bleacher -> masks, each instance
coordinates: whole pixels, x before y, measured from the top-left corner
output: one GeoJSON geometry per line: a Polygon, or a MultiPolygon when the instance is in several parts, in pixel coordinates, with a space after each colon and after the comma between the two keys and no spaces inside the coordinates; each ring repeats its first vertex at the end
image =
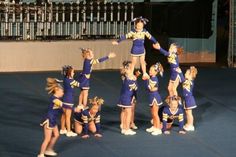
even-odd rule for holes
{"type": "Polygon", "coordinates": [[[96,39],[101,38],[114,38],[131,30],[132,24],[132,20],[134,16],[135,3],[131,1],[91,1],[69,0],[51,0],[45,1],[25,0],[20,1],[1,1],[0,6],[0,40],[54,40],[69,39],[74,40],[88,38],[92,38],[96,39]]]}

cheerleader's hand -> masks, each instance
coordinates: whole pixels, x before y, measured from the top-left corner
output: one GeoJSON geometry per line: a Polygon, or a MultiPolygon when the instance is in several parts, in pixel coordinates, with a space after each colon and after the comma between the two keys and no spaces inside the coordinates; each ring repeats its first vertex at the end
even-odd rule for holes
{"type": "Polygon", "coordinates": [[[74,110],[74,112],[81,112],[82,109],[83,111],[83,105],[78,105],[74,110]]]}
{"type": "Polygon", "coordinates": [[[151,79],[150,78],[150,77],[147,73],[143,73],[142,79],[145,80],[151,79]]]}
{"type": "Polygon", "coordinates": [[[98,133],[97,133],[93,136],[100,138],[102,137],[102,135],[98,133]]]}
{"type": "Polygon", "coordinates": [[[176,71],[179,73],[182,73],[182,71],[179,67],[177,69],[176,67],[176,71]]]}
{"type": "Polygon", "coordinates": [[[153,48],[155,49],[160,50],[160,48],[161,48],[159,43],[155,43],[157,44],[153,44],[153,48]]]}
{"type": "Polygon", "coordinates": [[[91,136],[87,135],[83,135],[82,138],[85,139],[89,138],[91,136]]]}
{"type": "Polygon", "coordinates": [[[116,41],[112,41],[112,45],[117,45],[120,44],[116,41]]]}
{"type": "Polygon", "coordinates": [[[115,56],[117,55],[113,52],[109,53],[108,57],[111,58],[117,57],[115,56]]]}
{"type": "Polygon", "coordinates": [[[164,131],[164,134],[169,135],[170,133],[170,131],[164,131]]]}
{"type": "Polygon", "coordinates": [[[138,69],[134,69],[134,74],[137,78],[138,77],[142,74],[141,73],[138,69]]]}
{"type": "Polygon", "coordinates": [[[186,134],[186,132],[182,130],[181,131],[180,129],[179,134],[186,134]]]}

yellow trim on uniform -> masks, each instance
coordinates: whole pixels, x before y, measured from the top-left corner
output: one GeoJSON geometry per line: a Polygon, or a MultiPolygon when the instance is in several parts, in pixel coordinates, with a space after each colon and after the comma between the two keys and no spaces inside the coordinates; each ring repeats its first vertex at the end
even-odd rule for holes
{"type": "Polygon", "coordinates": [[[99,60],[97,59],[92,59],[90,63],[90,64],[94,65],[99,63],[99,60]]]}
{"type": "Polygon", "coordinates": [[[82,115],[81,119],[82,119],[84,123],[88,123],[88,117],[83,115],[82,115]]]}
{"type": "Polygon", "coordinates": [[[95,123],[100,123],[100,114],[97,118],[96,116],[95,123]]]}
{"type": "Polygon", "coordinates": [[[85,74],[85,76],[88,80],[90,78],[91,74],[85,74]]]}
{"type": "Polygon", "coordinates": [[[62,101],[58,99],[54,99],[53,102],[54,104],[53,109],[58,109],[62,107],[63,102],[62,101]]]}
{"type": "Polygon", "coordinates": [[[145,36],[149,39],[151,39],[152,35],[147,31],[145,32],[145,36]]]}
{"type": "Polygon", "coordinates": [[[179,114],[178,119],[180,120],[178,121],[183,121],[184,119],[184,118],[183,114],[179,114]]]}
{"type": "Polygon", "coordinates": [[[152,81],[150,78],[149,80],[149,87],[150,89],[154,88],[157,83],[157,81],[152,81]]]}
{"type": "Polygon", "coordinates": [[[132,37],[133,37],[135,32],[132,31],[130,32],[125,35],[126,39],[128,39],[132,37]]]}
{"type": "Polygon", "coordinates": [[[169,63],[176,64],[177,64],[176,59],[176,54],[170,54],[167,59],[169,63]]]}
{"type": "Polygon", "coordinates": [[[137,86],[136,83],[131,84],[129,85],[130,91],[135,90],[137,90],[137,86]]]}
{"type": "Polygon", "coordinates": [[[183,84],[183,88],[187,90],[189,93],[191,88],[192,82],[191,80],[185,80],[183,84]]]}
{"type": "Polygon", "coordinates": [[[79,87],[79,85],[80,83],[75,80],[74,80],[69,84],[73,87],[79,87]]]}

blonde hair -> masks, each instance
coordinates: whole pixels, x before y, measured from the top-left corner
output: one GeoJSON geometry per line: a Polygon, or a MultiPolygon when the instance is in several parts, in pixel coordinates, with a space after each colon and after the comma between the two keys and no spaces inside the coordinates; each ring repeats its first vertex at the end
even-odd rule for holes
{"type": "Polygon", "coordinates": [[[181,97],[175,95],[173,96],[167,96],[167,99],[166,97],[165,102],[169,105],[173,100],[174,102],[174,100],[178,102],[181,101],[181,97]]]}
{"type": "Polygon", "coordinates": [[[183,54],[184,52],[184,51],[183,47],[178,46],[176,43],[172,43],[171,45],[176,46],[177,50],[176,54],[179,55],[183,54]]]}
{"type": "Polygon", "coordinates": [[[104,99],[102,98],[100,98],[96,96],[94,98],[90,99],[89,98],[89,103],[93,105],[91,106],[97,105],[99,108],[103,103],[104,105],[104,99]]]}
{"type": "Polygon", "coordinates": [[[125,76],[126,72],[126,68],[127,70],[128,68],[131,63],[131,61],[124,61],[122,64],[122,66],[120,70],[121,75],[124,76],[125,76]]]}
{"type": "Polygon", "coordinates": [[[47,78],[46,80],[47,84],[46,82],[46,88],[45,89],[48,93],[49,94],[54,94],[57,89],[60,88],[62,89],[61,85],[58,83],[56,78],[47,78]]]}
{"type": "Polygon", "coordinates": [[[195,66],[191,66],[189,70],[190,70],[191,75],[193,79],[195,79],[198,72],[197,68],[195,66]]]}
{"type": "Polygon", "coordinates": [[[85,57],[86,57],[86,54],[90,52],[90,49],[88,48],[80,48],[82,53],[82,56],[85,57]]]}
{"type": "Polygon", "coordinates": [[[162,77],[163,75],[164,69],[162,65],[160,64],[162,63],[157,62],[157,63],[151,66],[152,67],[154,68],[156,72],[158,72],[162,77]]]}

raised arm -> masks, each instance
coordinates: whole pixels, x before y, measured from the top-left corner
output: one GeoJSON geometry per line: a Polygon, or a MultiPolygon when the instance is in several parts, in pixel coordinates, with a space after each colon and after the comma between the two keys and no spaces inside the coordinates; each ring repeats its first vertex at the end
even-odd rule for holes
{"type": "Polygon", "coordinates": [[[147,31],[145,32],[145,36],[155,44],[159,42],[147,31]]]}
{"type": "Polygon", "coordinates": [[[114,45],[118,45],[121,41],[132,38],[134,34],[134,31],[130,31],[130,32],[124,35],[121,35],[119,39],[117,41],[113,41],[112,44],[114,45]]]}
{"type": "Polygon", "coordinates": [[[169,56],[170,54],[170,53],[162,48],[161,47],[159,43],[157,43],[153,45],[153,49],[154,48],[160,51],[160,53],[161,53],[166,56],[169,56]]]}
{"type": "Polygon", "coordinates": [[[109,58],[113,58],[117,56],[116,55],[114,52],[110,52],[112,53],[109,53],[109,55],[98,59],[92,59],[90,63],[91,64],[93,65],[96,64],[103,62],[109,59],[109,58]]]}
{"type": "Polygon", "coordinates": [[[169,56],[171,54],[169,52],[160,47],[160,50],[159,48],[160,53],[164,55],[165,56],[169,56]]]}

